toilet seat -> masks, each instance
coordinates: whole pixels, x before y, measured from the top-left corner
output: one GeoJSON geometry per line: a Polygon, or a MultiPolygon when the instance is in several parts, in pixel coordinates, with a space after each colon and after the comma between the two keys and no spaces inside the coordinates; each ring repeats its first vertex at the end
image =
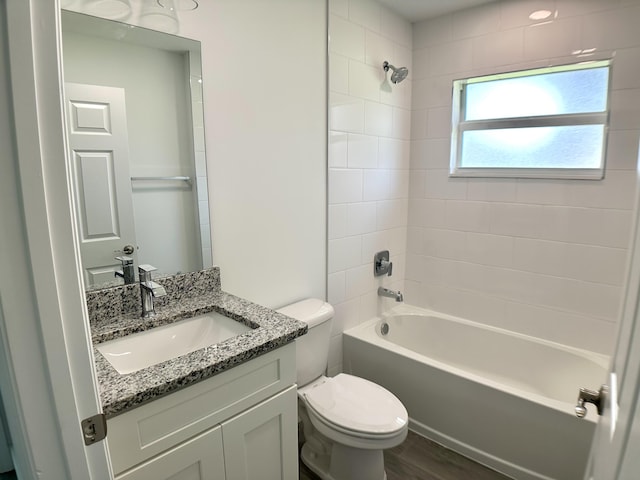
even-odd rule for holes
{"type": "Polygon", "coordinates": [[[339,374],[332,378],[325,378],[302,392],[308,407],[315,413],[319,420],[336,430],[345,434],[363,438],[376,439],[383,439],[396,436],[407,427],[408,415],[404,406],[397,397],[382,387],[365,379],[346,374],[339,374]]]}

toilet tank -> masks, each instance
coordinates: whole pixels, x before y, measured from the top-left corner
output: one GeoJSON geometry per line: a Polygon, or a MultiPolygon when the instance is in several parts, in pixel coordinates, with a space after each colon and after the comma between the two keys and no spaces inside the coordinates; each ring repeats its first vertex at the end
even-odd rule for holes
{"type": "Polygon", "coordinates": [[[307,299],[288,305],[277,311],[305,323],[308,323],[308,333],[296,339],[297,385],[303,386],[324,374],[327,367],[332,320],[334,313],[333,307],[322,300],[316,299],[307,299]]]}

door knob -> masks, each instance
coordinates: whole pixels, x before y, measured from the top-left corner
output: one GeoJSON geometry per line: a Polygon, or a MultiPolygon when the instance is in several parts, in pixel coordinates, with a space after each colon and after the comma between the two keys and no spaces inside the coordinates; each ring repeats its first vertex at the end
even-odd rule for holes
{"type": "Polygon", "coordinates": [[[136,249],[135,245],[127,244],[123,246],[122,250],[114,250],[113,254],[114,253],[117,253],[122,254],[129,255],[133,254],[136,249]]]}
{"type": "Polygon", "coordinates": [[[598,415],[602,415],[603,413],[605,400],[608,390],[607,385],[602,385],[598,391],[591,390],[586,388],[580,388],[577,403],[575,409],[575,413],[578,418],[582,418],[586,416],[587,412],[585,405],[587,403],[591,403],[596,406],[598,415]]]}

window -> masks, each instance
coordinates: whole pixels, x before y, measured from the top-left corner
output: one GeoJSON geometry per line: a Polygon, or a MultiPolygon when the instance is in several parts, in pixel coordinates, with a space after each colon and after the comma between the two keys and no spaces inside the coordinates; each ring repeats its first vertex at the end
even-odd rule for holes
{"type": "Polygon", "coordinates": [[[601,179],[604,171],[604,154],[608,116],[608,92],[610,61],[600,61],[485,76],[454,81],[452,146],[450,176],[568,178],[601,179]]]}

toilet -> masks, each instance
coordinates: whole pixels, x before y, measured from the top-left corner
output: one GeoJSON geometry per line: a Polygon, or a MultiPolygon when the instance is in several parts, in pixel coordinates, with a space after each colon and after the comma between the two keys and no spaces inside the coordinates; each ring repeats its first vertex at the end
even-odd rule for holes
{"type": "Polygon", "coordinates": [[[332,322],[334,311],[331,305],[319,299],[306,299],[279,309],[279,312],[308,324],[308,333],[296,339],[297,378],[299,405],[299,417],[302,422],[305,441],[301,451],[302,461],[323,480],[385,480],[383,450],[397,446],[403,442],[408,433],[408,414],[401,401],[385,388],[365,379],[342,373],[330,378],[324,375],[327,365],[332,322]]]}

